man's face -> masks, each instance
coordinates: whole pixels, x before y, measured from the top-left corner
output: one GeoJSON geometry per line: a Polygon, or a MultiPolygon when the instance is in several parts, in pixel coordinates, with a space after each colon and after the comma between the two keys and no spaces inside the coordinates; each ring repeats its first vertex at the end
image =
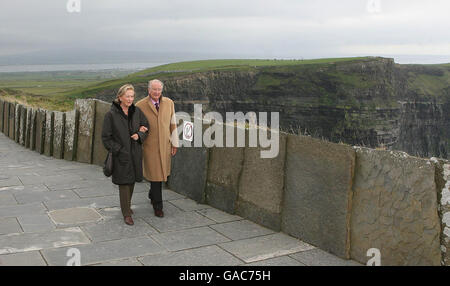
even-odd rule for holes
{"type": "Polygon", "coordinates": [[[149,91],[149,95],[154,101],[158,101],[161,96],[162,92],[162,87],[161,83],[157,82],[152,82],[152,83],[148,90],[149,91]]]}

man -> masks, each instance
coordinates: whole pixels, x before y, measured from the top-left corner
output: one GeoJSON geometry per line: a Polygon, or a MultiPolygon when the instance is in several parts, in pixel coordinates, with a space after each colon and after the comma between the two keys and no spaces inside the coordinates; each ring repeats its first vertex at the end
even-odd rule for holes
{"type": "Polygon", "coordinates": [[[176,129],[176,123],[174,103],[171,99],[162,96],[163,84],[160,80],[155,79],[149,81],[148,88],[148,96],[137,102],[136,106],[139,107],[146,117],[149,123],[149,134],[143,145],[143,175],[151,184],[149,192],[149,197],[153,206],[155,216],[160,217],[164,217],[162,197],[162,182],[166,182],[171,170],[171,157],[177,153],[178,139],[176,129]]]}

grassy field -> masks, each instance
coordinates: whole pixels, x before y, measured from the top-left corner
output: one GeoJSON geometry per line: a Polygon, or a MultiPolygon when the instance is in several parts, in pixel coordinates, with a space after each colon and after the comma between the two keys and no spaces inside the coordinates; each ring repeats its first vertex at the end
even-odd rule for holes
{"type": "Polygon", "coordinates": [[[0,96],[12,100],[32,106],[55,110],[67,111],[73,109],[73,100],[68,100],[65,94],[75,89],[85,88],[89,86],[97,84],[107,80],[124,77],[133,71],[117,70],[106,70],[104,71],[69,71],[47,72],[28,72],[6,73],[0,73],[0,96]]]}

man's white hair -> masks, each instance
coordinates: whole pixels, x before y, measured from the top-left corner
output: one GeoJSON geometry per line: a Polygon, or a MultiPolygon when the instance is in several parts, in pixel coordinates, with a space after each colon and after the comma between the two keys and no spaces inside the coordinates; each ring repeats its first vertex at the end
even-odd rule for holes
{"type": "Polygon", "coordinates": [[[157,82],[161,84],[162,90],[164,87],[164,86],[163,82],[157,79],[152,79],[154,80],[150,80],[148,83],[148,88],[151,88],[151,85],[153,82],[157,82]]]}

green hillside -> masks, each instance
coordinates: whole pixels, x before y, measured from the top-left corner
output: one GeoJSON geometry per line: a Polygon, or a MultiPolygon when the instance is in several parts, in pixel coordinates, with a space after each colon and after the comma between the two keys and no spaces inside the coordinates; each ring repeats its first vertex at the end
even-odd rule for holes
{"type": "MultiPolygon", "coordinates": [[[[0,80],[0,95],[30,105],[55,110],[67,111],[72,109],[75,99],[96,97],[100,94],[113,94],[123,84],[130,83],[138,86],[142,89],[149,79],[156,78],[163,80],[197,73],[215,71],[255,71],[262,72],[255,88],[261,90],[283,90],[288,86],[299,88],[305,92],[319,89],[328,84],[361,88],[369,88],[380,83],[361,74],[353,72],[343,72],[327,67],[345,66],[353,62],[358,63],[373,62],[383,58],[367,57],[351,57],[349,58],[332,58],[305,60],[231,59],[190,61],[173,63],[154,67],[130,74],[122,72],[107,75],[70,72],[51,74],[33,73],[3,74],[0,80]],[[277,74],[293,74],[289,78],[277,77],[277,74]],[[305,70],[314,71],[305,73],[305,70]]],[[[427,72],[428,65],[411,65],[411,71],[409,75],[408,85],[417,90],[417,94],[441,94],[444,89],[449,86],[450,75],[448,63],[441,65],[432,65],[433,72],[427,72]],[[440,70],[436,75],[436,66],[440,70]],[[418,72],[416,66],[421,67],[418,72]],[[424,70],[423,74],[420,69],[424,70]]],[[[328,105],[333,105],[335,93],[324,90],[321,100],[328,105]]],[[[409,69],[408,65],[399,65],[409,69]]]]}
{"type": "Polygon", "coordinates": [[[339,62],[357,61],[371,59],[367,57],[355,57],[353,58],[333,58],[306,60],[279,60],[237,59],[209,60],[193,61],[172,63],[151,68],[134,73],[122,78],[113,80],[106,81],[86,87],[75,89],[63,94],[68,100],[72,101],[77,98],[89,98],[106,89],[111,90],[117,89],[122,85],[127,83],[138,84],[148,82],[149,79],[154,78],[166,79],[175,76],[179,76],[196,73],[203,72],[221,70],[219,71],[232,70],[246,71],[264,67],[284,67],[306,65],[314,65],[331,64],[339,62]]]}

